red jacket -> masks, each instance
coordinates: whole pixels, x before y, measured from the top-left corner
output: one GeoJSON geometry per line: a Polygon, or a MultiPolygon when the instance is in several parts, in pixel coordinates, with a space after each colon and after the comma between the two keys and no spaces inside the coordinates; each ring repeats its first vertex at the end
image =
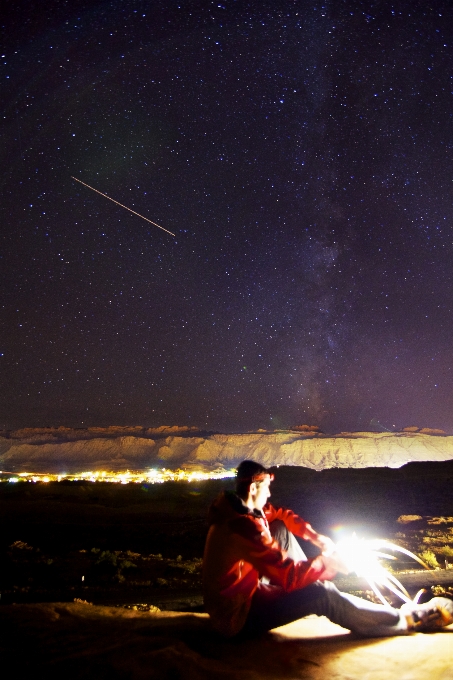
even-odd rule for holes
{"type": "Polygon", "coordinates": [[[225,636],[232,636],[239,632],[245,623],[250,607],[252,598],[257,588],[265,588],[271,598],[282,593],[302,588],[318,580],[332,579],[336,573],[326,568],[322,556],[296,563],[285,554],[271,536],[268,523],[276,519],[281,519],[293,534],[309,540],[317,535],[306,522],[290,510],[275,508],[269,503],[263,508],[264,516],[257,511],[250,511],[236,495],[228,492],[220,495],[212,505],[209,514],[210,527],[206,542],[203,564],[204,603],[214,627],[225,636]],[[267,576],[273,585],[265,585],[260,582],[260,576],[267,576]]]}

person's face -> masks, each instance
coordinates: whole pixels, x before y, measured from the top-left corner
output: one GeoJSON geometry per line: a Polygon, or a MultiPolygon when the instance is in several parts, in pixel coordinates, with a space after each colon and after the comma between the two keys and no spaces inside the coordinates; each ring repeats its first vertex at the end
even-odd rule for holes
{"type": "Polygon", "coordinates": [[[266,475],[264,479],[259,484],[253,483],[252,484],[250,489],[250,493],[253,505],[254,508],[261,511],[265,505],[268,499],[271,495],[270,486],[271,480],[270,475],[266,475]]]}

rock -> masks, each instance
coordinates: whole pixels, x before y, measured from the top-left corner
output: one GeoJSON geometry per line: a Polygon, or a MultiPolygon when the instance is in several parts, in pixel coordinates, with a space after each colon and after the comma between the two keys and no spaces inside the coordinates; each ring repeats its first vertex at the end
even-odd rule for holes
{"type": "Polygon", "coordinates": [[[16,678],[44,677],[48,680],[97,680],[101,678],[139,680],[159,680],[174,678],[181,680],[293,680],[298,677],[313,680],[350,680],[406,678],[412,680],[439,679],[448,680],[452,679],[453,649],[448,629],[443,633],[425,635],[421,633],[390,638],[358,639],[347,631],[322,617],[307,617],[254,640],[231,641],[219,638],[210,628],[207,614],[153,613],[76,603],[47,603],[43,604],[6,606],[0,608],[0,623],[4,632],[0,639],[0,651],[5,668],[7,660],[16,678]]]}
{"type": "Polygon", "coordinates": [[[65,429],[46,432],[39,428],[35,434],[29,429],[0,437],[0,469],[12,472],[76,473],[86,470],[106,470],[119,471],[166,467],[170,469],[186,467],[208,471],[219,467],[234,468],[245,457],[257,461],[268,467],[278,465],[301,466],[317,470],[331,468],[400,467],[411,461],[440,461],[453,459],[453,436],[438,436],[443,431],[387,433],[361,432],[329,436],[313,431],[287,431],[238,434],[215,434],[194,436],[187,432],[165,436],[170,428],[155,428],[152,432],[143,428],[92,428],[80,431],[65,429]]]}

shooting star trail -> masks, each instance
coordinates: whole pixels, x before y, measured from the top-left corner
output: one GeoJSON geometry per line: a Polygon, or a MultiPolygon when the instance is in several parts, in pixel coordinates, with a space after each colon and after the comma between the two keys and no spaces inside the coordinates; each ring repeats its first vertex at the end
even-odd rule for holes
{"type": "Polygon", "coordinates": [[[94,188],[80,180],[72,176],[71,178],[104,197],[127,210],[132,213],[147,221],[153,225],[175,237],[177,236],[172,232],[168,230],[156,223],[133,210],[126,206],[120,203],[107,195],[94,188]]]}

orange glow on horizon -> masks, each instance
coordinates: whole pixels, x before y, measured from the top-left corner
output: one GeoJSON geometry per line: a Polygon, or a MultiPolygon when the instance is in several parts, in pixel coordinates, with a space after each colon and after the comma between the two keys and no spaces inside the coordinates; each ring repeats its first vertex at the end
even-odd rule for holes
{"type": "Polygon", "coordinates": [[[51,482],[70,481],[101,482],[125,484],[134,483],[142,483],[155,484],[171,481],[182,481],[193,482],[234,477],[236,473],[233,469],[227,470],[220,468],[212,471],[190,470],[181,469],[171,470],[164,468],[153,468],[143,471],[136,471],[128,470],[115,472],[111,471],[87,471],[75,473],[39,473],[27,472],[15,473],[0,471],[0,481],[13,483],[22,482],[47,483],[51,482]]]}

